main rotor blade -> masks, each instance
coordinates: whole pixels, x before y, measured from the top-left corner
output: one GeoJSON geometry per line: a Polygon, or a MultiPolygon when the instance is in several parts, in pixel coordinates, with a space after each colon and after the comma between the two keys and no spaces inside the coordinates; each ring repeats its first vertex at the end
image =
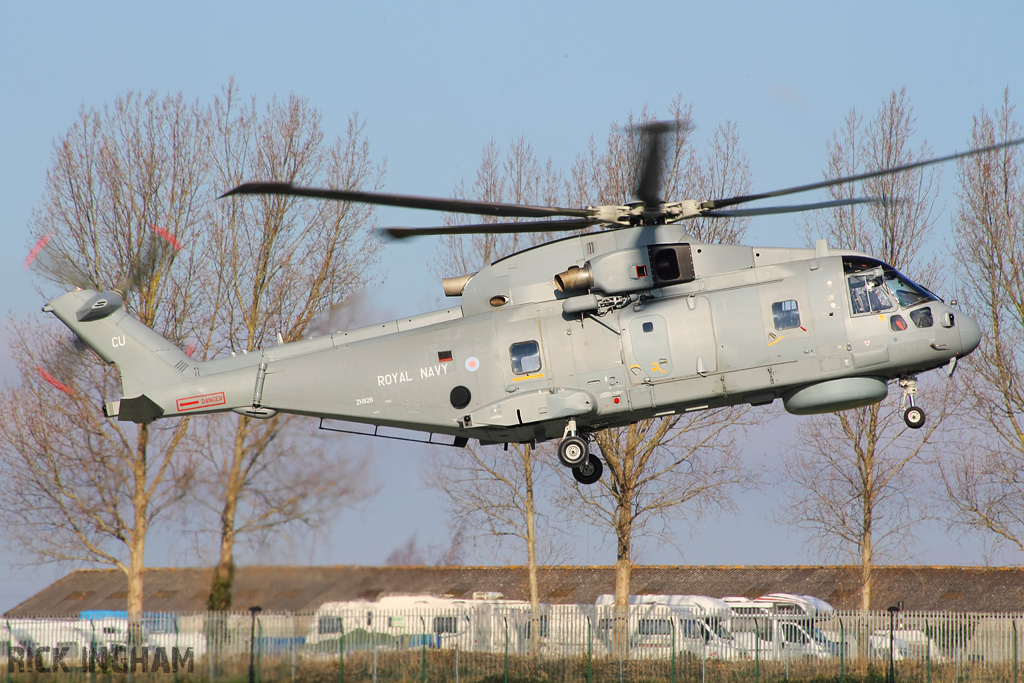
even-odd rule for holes
{"type": "Polygon", "coordinates": [[[417,196],[296,186],[286,182],[249,182],[238,186],[220,196],[225,197],[236,195],[287,195],[400,207],[518,218],[544,218],[560,216],[589,217],[592,213],[585,209],[575,209],[552,207],[544,207],[472,200],[436,198],[417,196]]]}
{"type": "Polygon", "coordinates": [[[578,219],[530,221],[518,223],[491,223],[445,226],[420,228],[394,227],[382,228],[381,231],[390,238],[399,239],[427,235],[497,233],[555,232],[583,229],[590,226],[607,222],[596,218],[582,218],[578,219]]]}
{"type": "Polygon", "coordinates": [[[880,203],[886,200],[878,198],[850,198],[823,202],[785,206],[744,209],[732,209],[703,211],[697,216],[726,217],[742,217],[800,212],[862,204],[880,203]]]}
{"type": "Polygon", "coordinates": [[[649,122],[636,127],[641,133],[644,139],[645,145],[634,194],[636,198],[643,202],[645,208],[656,209],[664,202],[661,196],[662,186],[662,167],[664,146],[663,141],[666,134],[680,129],[690,130],[691,126],[686,122],[678,120],[649,122]]]}
{"type": "Polygon", "coordinates": [[[894,167],[847,176],[763,193],[739,196],[708,201],[703,203],[704,208],[716,209],[757,200],[781,196],[860,181],[947,162],[967,157],[999,150],[1008,147],[1024,143],[1024,138],[1017,139],[967,151],[910,163],[894,167]]]}

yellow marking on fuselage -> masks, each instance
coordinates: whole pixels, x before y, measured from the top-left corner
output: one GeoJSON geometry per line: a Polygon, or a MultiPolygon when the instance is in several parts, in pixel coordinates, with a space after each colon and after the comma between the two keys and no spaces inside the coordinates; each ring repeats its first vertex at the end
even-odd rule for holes
{"type": "Polygon", "coordinates": [[[543,372],[539,374],[535,374],[519,377],[513,378],[513,381],[519,381],[538,378],[542,378],[545,376],[543,372]]]}

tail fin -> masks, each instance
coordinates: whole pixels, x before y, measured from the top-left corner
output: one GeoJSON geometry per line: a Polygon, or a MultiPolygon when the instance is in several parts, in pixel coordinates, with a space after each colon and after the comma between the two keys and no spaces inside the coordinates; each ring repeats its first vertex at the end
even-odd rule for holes
{"type": "Polygon", "coordinates": [[[77,290],[63,295],[47,304],[43,310],[52,313],[76,334],[106,362],[116,364],[120,373],[124,399],[104,405],[104,412],[110,417],[137,422],[149,422],[164,415],[229,410],[247,401],[232,395],[239,393],[220,385],[218,401],[201,401],[215,377],[204,377],[203,363],[192,359],[182,350],[121,308],[121,298],[117,293],[77,290]],[[198,399],[188,403],[188,398],[198,399]]]}

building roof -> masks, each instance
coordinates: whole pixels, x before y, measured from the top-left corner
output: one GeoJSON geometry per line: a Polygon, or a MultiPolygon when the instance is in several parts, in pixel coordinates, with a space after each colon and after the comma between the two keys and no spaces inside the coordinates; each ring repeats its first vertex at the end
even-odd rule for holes
{"type": "MultiPolygon", "coordinates": [[[[326,601],[375,600],[383,595],[429,595],[469,598],[476,591],[496,591],[511,599],[529,599],[526,567],[381,567],[347,566],[318,567],[250,566],[236,568],[232,597],[232,606],[240,611],[257,604],[267,611],[313,611],[326,601]]],[[[632,594],[697,594],[717,597],[735,595],[754,597],[773,592],[803,593],[823,598],[839,609],[859,608],[859,566],[634,566],[631,576],[632,594]]],[[[877,566],[873,568],[872,606],[881,610],[902,600],[905,609],[968,612],[1024,612],[1024,568],[877,566]]],[[[7,617],[74,615],[84,610],[125,610],[128,584],[123,572],[112,570],[75,570],[7,612],[7,617]]],[[[205,611],[212,577],[210,568],[153,568],[144,572],[144,609],[148,612],[195,613],[205,611]]],[[[599,594],[614,592],[614,567],[540,567],[538,576],[541,601],[554,604],[593,604],[599,594]]]]}

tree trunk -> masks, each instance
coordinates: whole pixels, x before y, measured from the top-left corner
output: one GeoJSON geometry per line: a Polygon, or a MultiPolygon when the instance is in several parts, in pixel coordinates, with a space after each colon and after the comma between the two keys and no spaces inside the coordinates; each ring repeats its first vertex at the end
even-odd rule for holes
{"type": "Polygon", "coordinates": [[[620,525],[617,542],[618,546],[615,577],[615,598],[613,644],[616,655],[624,657],[627,653],[628,641],[630,584],[632,564],[630,550],[630,528],[620,521],[620,525]]]}
{"type": "Polygon", "coordinates": [[[221,515],[221,541],[219,561],[215,569],[208,601],[208,609],[212,611],[222,611],[232,609],[232,587],[234,571],[233,552],[238,501],[242,485],[242,468],[244,453],[245,436],[250,418],[241,417],[235,433],[233,455],[224,497],[224,504],[221,515]]]}
{"type": "Polygon", "coordinates": [[[535,520],[532,449],[527,443],[524,447],[524,469],[525,491],[524,499],[527,537],[528,571],[529,594],[531,609],[531,652],[538,656],[540,651],[541,627],[540,605],[536,558],[536,547],[535,520]]]}
{"type": "Polygon", "coordinates": [[[148,439],[148,425],[140,425],[138,428],[133,477],[133,497],[134,527],[131,533],[129,543],[129,563],[127,575],[128,583],[128,615],[129,641],[130,645],[140,645],[142,636],[141,623],[143,609],[144,569],[144,552],[148,521],[147,459],[148,439]]]}

